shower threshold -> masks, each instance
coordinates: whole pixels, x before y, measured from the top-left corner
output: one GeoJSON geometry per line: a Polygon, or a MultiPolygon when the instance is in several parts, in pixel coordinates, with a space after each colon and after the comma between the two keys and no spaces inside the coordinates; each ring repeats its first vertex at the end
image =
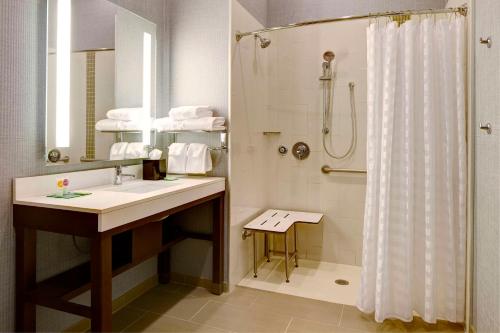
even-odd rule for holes
{"type": "Polygon", "coordinates": [[[291,295],[335,303],[349,305],[355,305],[360,283],[361,267],[356,266],[316,261],[304,259],[300,259],[300,265],[293,272],[293,279],[286,283],[284,277],[284,271],[285,267],[283,257],[272,257],[270,262],[263,261],[258,268],[259,274],[257,278],[253,278],[253,271],[250,271],[238,284],[239,286],[291,295]],[[336,283],[337,280],[344,280],[349,283],[344,285],[336,283]]]}

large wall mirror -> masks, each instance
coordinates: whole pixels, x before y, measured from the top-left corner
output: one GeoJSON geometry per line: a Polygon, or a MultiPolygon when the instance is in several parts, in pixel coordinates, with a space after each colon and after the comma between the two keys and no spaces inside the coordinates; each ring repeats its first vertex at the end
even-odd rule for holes
{"type": "Polygon", "coordinates": [[[142,158],[151,142],[151,119],[155,117],[156,99],[156,28],[155,24],[107,0],[48,0],[48,36],[46,126],[46,156],[48,165],[83,163],[102,160],[142,158]],[[136,142],[134,151],[120,152],[120,141],[136,142]]]}

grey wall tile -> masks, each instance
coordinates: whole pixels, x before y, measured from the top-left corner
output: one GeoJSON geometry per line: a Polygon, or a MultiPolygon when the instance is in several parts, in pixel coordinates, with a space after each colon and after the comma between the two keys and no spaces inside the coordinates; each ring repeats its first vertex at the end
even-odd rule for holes
{"type": "MultiPolygon", "coordinates": [[[[55,167],[46,167],[44,162],[45,114],[45,58],[46,0],[1,0],[0,5],[0,78],[0,151],[3,157],[0,161],[0,265],[2,269],[0,273],[0,331],[14,331],[14,232],[12,226],[12,179],[18,177],[64,172],[111,166],[115,163],[94,163],[82,165],[55,167]]],[[[38,248],[41,253],[49,253],[50,257],[41,257],[37,263],[39,277],[48,276],[84,260],[85,256],[76,253],[66,237],[40,233],[38,248]]],[[[115,1],[154,21],[158,25],[161,32],[165,31],[164,0],[130,1],[115,1]]],[[[115,294],[120,294],[140,280],[136,275],[150,276],[154,270],[148,262],[133,272],[125,274],[119,279],[130,282],[120,283],[115,289],[115,294]]],[[[40,323],[39,329],[54,331],[63,329],[68,322],[68,317],[59,312],[49,311],[44,313],[45,320],[40,323]]],[[[165,80],[158,76],[159,89],[164,90],[165,80]]],[[[164,69],[160,69],[160,73],[165,73],[164,69]]]]}

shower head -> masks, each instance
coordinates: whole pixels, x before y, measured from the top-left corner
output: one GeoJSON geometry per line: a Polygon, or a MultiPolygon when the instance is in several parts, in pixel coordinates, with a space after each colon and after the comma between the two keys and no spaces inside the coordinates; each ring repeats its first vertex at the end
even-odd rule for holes
{"type": "Polygon", "coordinates": [[[271,44],[271,40],[263,37],[259,34],[255,34],[255,39],[259,39],[261,48],[266,48],[271,44]]]}

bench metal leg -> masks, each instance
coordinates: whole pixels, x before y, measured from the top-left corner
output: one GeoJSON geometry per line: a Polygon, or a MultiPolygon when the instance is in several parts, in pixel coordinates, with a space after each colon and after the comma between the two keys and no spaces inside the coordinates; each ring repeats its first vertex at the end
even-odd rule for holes
{"type": "Polygon", "coordinates": [[[293,226],[294,230],[294,248],[295,256],[294,254],[295,260],[295,267],[298,267],[298,259],[297,242],[297,234],[296,225],[295,222],[293,226]]]}
{"type": "Polygon", "coordinates": [[[253,249],[254,273],[254,278],[257,278],[257,254],[256,237],[257,233],[255,232],[253,232],[253,249]]]}
{"type": "Polygon", "coordinates": [[[288,252],[288,239],[287,232],[284,233],[285,251],[285,268],[286,278],[286,282],[289,283],[289,278],[288,263],[289,259],[288,252]]]}
{"type": "Polygon", "coordinates": [[[269,240],[268,233],[264,233],[264,247],[265,255],[267,259],[267,262],[270,262],[270,255],[269,244],[269,240]]]}

